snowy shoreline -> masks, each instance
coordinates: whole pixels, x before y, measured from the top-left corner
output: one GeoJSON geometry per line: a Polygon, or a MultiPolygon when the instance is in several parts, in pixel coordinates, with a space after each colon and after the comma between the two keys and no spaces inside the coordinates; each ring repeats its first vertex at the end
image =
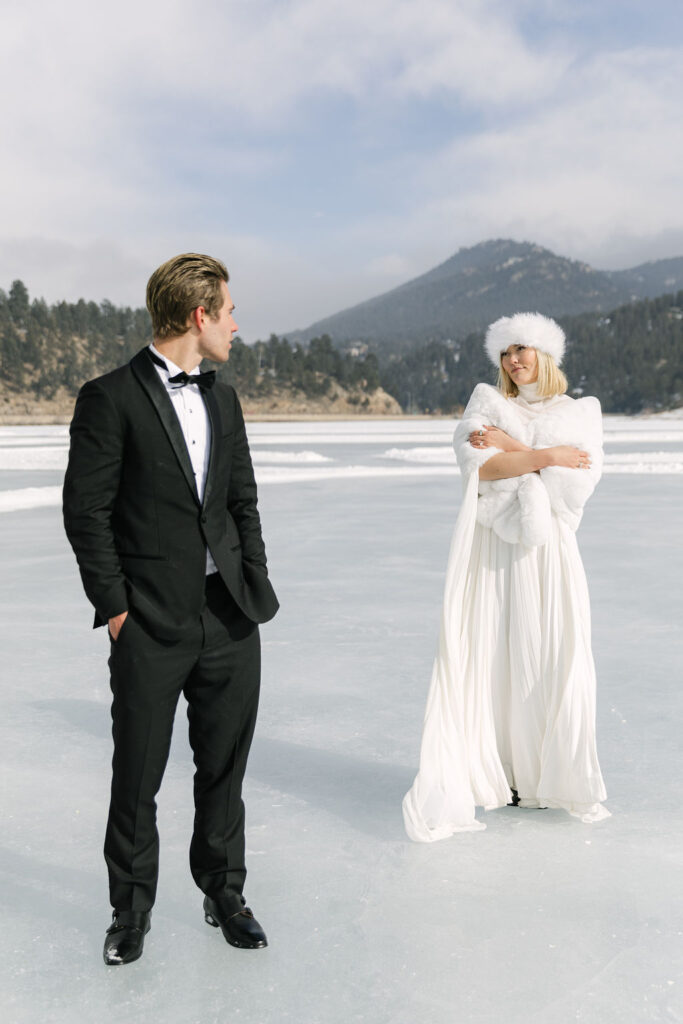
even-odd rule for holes
{"type": "MultiPolygon", "coordinates": [[[[309,484],[326,481],[381,480],[460,476],[451,445],[456,419],[406,418],[389,421],[344,419],[333,422],[250,422],[247,427],[258,486],[309,484]]],[[[61,479],[67,463],[69,438],[67,426],[0,427],[0,513],[60,505],[61,499],[61,479]]],[[[604,416],[605,474],[683,475],[683,418],[665,413],[647,417],[604,416]]]]}

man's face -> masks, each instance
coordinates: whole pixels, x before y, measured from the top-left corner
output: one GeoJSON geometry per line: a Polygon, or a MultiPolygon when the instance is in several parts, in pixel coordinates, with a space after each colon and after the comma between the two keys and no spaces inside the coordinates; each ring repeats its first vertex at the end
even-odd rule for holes
{"type": "Polygon", "coordinates": [[[215,319],[205,315],[199,337],[198,345],[199,351],[202,357],[214,362],[222,363],[228,360],[233,336],[239,329],[233,317],[234,307],[227,284],[221,281],[221,289],[224,299],[221,309],[215,319]]]}

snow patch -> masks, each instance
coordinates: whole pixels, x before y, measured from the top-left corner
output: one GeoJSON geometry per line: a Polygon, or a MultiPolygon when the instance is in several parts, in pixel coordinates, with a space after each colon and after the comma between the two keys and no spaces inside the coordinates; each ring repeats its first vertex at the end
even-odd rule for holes
{"type": "Polygon", "coordinates": [[[621,443],[683,443],[683,431],[666,431],[646,430],[605,431],[604,436],[604,444],[621,443]]]}
{"type": "Polygon", "coordinates": [[[310,433],[260,434],[252,432],[251,425],[248,429],[250,447],[260,444],[293,445],[314,441],[315,445],[358,445],[404,443],[418,441],[434,443],[441,443],[452,438],[455,427],[454,422],[442,431],[416,434],[405,430],[390,432],[384,430],[380,433],[366,429],[364,433],[329,433],[323,434],[315,433],[312,424],[310,433]],[[314,432],[314,438],[310,437],[314,432]]]}
{"type": "Polygon", "coordinates": [[[261,468],[254,471],[258,485],[303,482],[334,479],[356,479],[363,478],[376,479],[394,477],[407,477],[445,475],[450,477],[459,473],[457,466],[434,465],[436,466],[383,467],[360,465],[326,467],[319,469],[275,468],[261,468]]]}
{"type": "Polygon", "coordinates": [[[439,463],[455,464],[455,454],[452,446],[440,446],[438,447],[418,447],[405,449],[397,448],[389,449],[376,457],[414,463],[426,463],[430,464],[439,463]]]}
{"type": "Polygon", "coordinates": [[[16,447],[8,447],[0,446],[0,469],[5,470],[66,470],[68,454],[68,446],[37,446],[29,445],[21,447],[15,442],[16,447]]]}
{"type": "Polygon", "coordinates": [[[683,461],[667,463],[653,463],[641,461],[630,464],[612,463],[605,463],[603,467],[603,474],[668,474],[675,475],[683,473],[683,461]]]}
{"type": "Polygon", "coordinates": [[[40,488],[32,487],[0,492],[0,512],[8,512],[60,505],[62,500],[62,486],[57,486],[40,488]]]}
{"type": "Polygon", "coordinates": [[[307,450],[298,452],[276,451],[261,450],[252,452],[252,461],[254,465],[260,465],[288,463],[295,463],[316,464],[327,463],[333,461],[330,457],[314,451],[307,450]]]}

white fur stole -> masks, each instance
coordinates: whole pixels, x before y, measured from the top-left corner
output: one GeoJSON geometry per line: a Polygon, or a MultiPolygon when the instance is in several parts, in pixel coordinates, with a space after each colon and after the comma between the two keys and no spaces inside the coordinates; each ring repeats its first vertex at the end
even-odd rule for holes
{"type": "Polygon", "coordinates": [[[469,444],[469,434],[487,425],[497,426],[512,437],[535,449],[563,445],[573,445],[589,453],[591,461],[590,469],[573,469],[554,467],[512,478],[478,482],[477,522],[491,528],[505,541],[532,547],[545,543],[549,536],[552,514],[556,515],[574,530],[579,526],[585,503],[594,490],[602,471],[602,427],[600,403],[592,397],[575,400],[564,397],[552,402],[520,406],[515,399],[506,399],[496,388],[483,383],[476,386],[454,435],[454,448],[463,479],[475,472],[500,449],[492,448],[478,449],[469,444]]]}

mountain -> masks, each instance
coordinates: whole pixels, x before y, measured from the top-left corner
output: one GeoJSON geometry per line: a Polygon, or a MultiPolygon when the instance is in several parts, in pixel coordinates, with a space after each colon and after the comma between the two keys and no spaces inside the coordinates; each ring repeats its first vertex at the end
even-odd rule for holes
{"type": "Polygon", "coordinates": [[[630,293],[630,297],[638,299],[655,297],[660,294],[675,292],[683,288],[683,257],[671,258],[648,262],[632,269],[606,273],[618,287],[626,288],[630,293]]]}
{"type": "Polygon", "coordinates": [[[303,342],[327,333],[338,346],[353,341],[367,342],[381,354],[403,352],[417,344],[462,337],[470,332],[480,330],[500,316],[524,310],[538,311],[555,316],[588,312],[605,312],[634,299],[652,297],[683,287],[683,258],[660,260],[624,271],[597,271],[587,264],[565,258],[532,243],[498,239],[462,249],[441,265],[391,291],[316,322],[304,330],[287,333],[289,340],[303,342]]]}

